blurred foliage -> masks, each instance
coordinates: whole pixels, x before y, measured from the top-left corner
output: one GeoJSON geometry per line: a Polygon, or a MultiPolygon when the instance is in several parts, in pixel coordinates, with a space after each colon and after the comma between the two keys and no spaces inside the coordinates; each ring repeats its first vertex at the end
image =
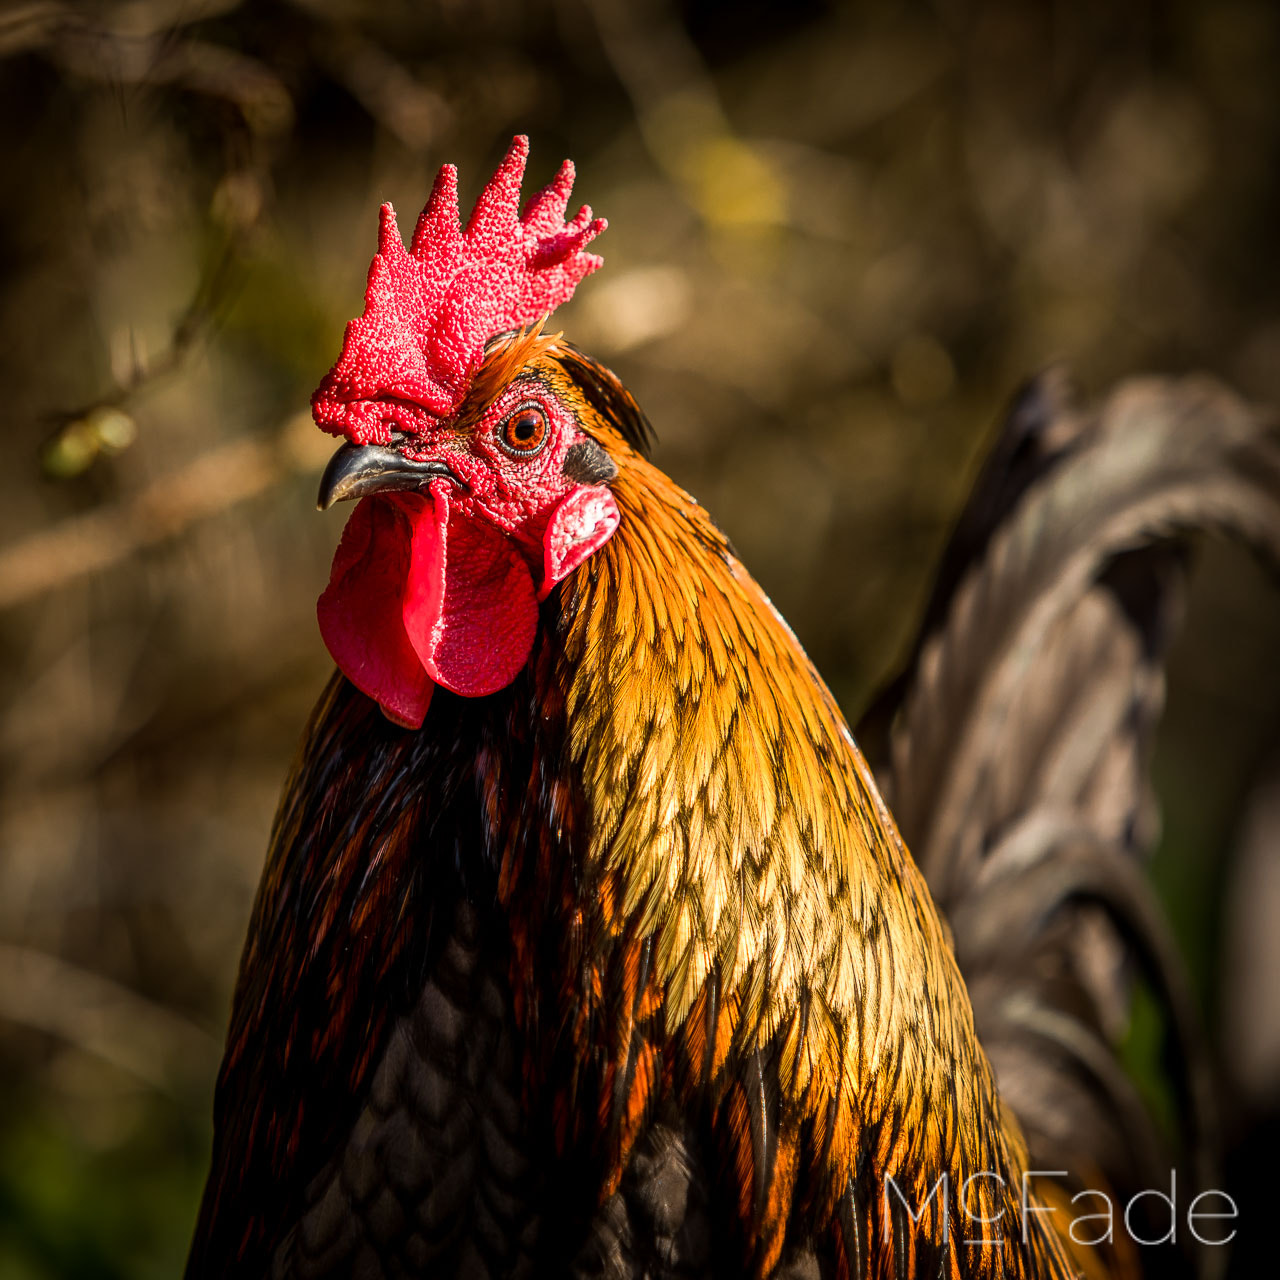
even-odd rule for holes
{"type": "MultiPolygon", "coordinates": [[[[564,154],[578,162],[578,193],[612,220],[600,247],[608,264],[556,321],[626,379],[659,428],[658,461],[713,509],[854,715],[904,649],[936,554],[1002,404],[1025,375],[1061,358],[1090,390],[1137,370],[1210,368],[1259,401],[1280,401],[1280,90],[1280,10],[1269,0],[823,2],[559,0],[19,2],[0,10],[0,157],[8,194],[0,205],[0,378],[8,390],[0,534],[0,1275],[171,1276],[181,1265],[207,1156],[209,1096],[231,984],[277,791],[306,712],[329,667],[312,619],[343,513],[315,514],[311,495],[330,442],[307,424],[305,402],[359,305],[381,200],[415,212],[439,163],[454,159],[473,195],[517,130],[533,135],[532,181],[546,180],[564,154]]],[[[1240,883],[1231,854],[1247,798],[1277,745],[1279,608],[1250,567],[1211,553],[1171,672],[1170,715],[1157,760],[1167,831],[1158,869],[1229,1066],[1251,1064],[1229,1105],[1239,1180],[1275,1115],[1280,1005],[1260,942],[1276,912],[1242,913],[1271,881],[1280,816],[1252,827],[1257,879],[1240,883]]]]}

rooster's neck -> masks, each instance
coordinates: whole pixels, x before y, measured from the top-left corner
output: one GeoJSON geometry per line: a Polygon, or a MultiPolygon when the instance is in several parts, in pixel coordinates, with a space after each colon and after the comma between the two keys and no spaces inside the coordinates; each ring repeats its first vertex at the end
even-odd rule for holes
{"type": "MultiPolygon", "coordinates": [[[[1016,1216],[1025,1153],[1014,1122],[1003,1117],[989,1066],[976,1040],[969,1001],[938,913],[829,691],[788,628],[702,508],[657,469],[632,454],[612,486],[623,519],[616,535],[565,586],[554,665],[566,760],[582,810],[574,851],[573,949],[582,1001],[574,1022],[581,1057],[605,1062],[605,1140],[621,1160],[661,1078],[678,1088],[709,1090],[714,1105],[727,1108],[730,1146],[737,1143],[758,1258],[769,1259],[796,1199],[832,1208],[861,1169],[867,1232],[880,1231],[879,1192],[890,1175],[917,1206],[944,1171],[955,1189],[976,1172],[998,1175],[977,1185],[984,1212],[1016,1216]],[[807,1162],[821,1170],[805,1185],[790,1181],[807,1162]],[[771,1112],[742,1127],[757,1105],[771,1112]],[[777,1135],[762,1147],[754,1133],[777,1135]]],[[[1018,1275],[1026,1265],[1014,1238],[998,1264],[1018,1275]]]]}
{"type": "Polygon", "coordinates": [[[623,518],[618,532],[579,575],[562,620],[567,751],[580,773],[590,818],[586,868],[601,875],[618,922],[654,934],[668,987],[669,1019],[682,1020],[714,966],[730,986],[762,965],[752,988],[752,1008],[772,1030],[806,985],[822,980],[836,1005],[852,1009],[861,977],[842,938],[848,926],[865,933],[888,890],[903,883],[941,940],[941,928],[837,705],[792,633],[702,507],[656,468],[634,457],[622,468],[613,488],[623,518]]]}

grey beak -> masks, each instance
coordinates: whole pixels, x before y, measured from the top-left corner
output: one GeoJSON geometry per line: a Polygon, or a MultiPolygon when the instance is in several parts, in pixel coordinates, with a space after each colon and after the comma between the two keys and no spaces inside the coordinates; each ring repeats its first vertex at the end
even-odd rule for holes
{"type": "Polygon", "coordinates": [[[354,499],[381,492],[423,489],[434,477],[456,478],[444,462],[410,460],[394,449],[382,446],[345,444],[330,459],[321,480],[317,502],[318,510],[326,510],[336,502],[354,499]]]}

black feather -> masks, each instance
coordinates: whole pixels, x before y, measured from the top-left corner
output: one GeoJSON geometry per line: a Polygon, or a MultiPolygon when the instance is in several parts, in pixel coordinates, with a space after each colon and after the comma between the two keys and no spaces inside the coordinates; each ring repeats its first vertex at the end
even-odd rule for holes
{"type": "Polygon", "coordinates": [[[554,351],[555,357],[580,388],[588,403],[619,432],[631,447],[644,456],[649,456],[655,437],[651,424],[630,393],[613,372],[584,353],[568,341],[561,340],[554,351]]]}

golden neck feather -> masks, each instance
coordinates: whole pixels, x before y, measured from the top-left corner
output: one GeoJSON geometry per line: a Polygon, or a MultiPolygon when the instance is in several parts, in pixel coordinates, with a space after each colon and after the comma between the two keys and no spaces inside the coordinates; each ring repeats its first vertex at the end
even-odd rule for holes
{"type": "MultiPolygon", "coordinates": [[[[1016,1200],[1026,1156],[1017,1125],[1001,1108],[944,925],[829,691],[792,633],[697,502],[639,455],[614,450],[621,470],[612,487],[623,518],[617,534],[582,570],[564,606],[561,684],[565,690],[569,755],[580,772],[589,816],[581,878],[585,900],[601,904],[605,930],[618,940],[652,937],[652,981],[662,997],[656,1020],[676,1057],[682,1040],[711,1056],[702,1077],[730,1089],[734,1071],[760,1049],[774,1052],[783,1114],[826,1152],[826,1186],[808,1193],[825,1199],[843,1194],[851,1169],[868,1167],[926,1195],[939,1173],[949,1171],[954,1188],[974,1171],[1001,1172],[1016,1200]],[[715,1029],[701,1031],[709,990],[716,991],[715,1029]]],[[[985,1181],[977,1198],[998,1195],[985,1181]]]]}

